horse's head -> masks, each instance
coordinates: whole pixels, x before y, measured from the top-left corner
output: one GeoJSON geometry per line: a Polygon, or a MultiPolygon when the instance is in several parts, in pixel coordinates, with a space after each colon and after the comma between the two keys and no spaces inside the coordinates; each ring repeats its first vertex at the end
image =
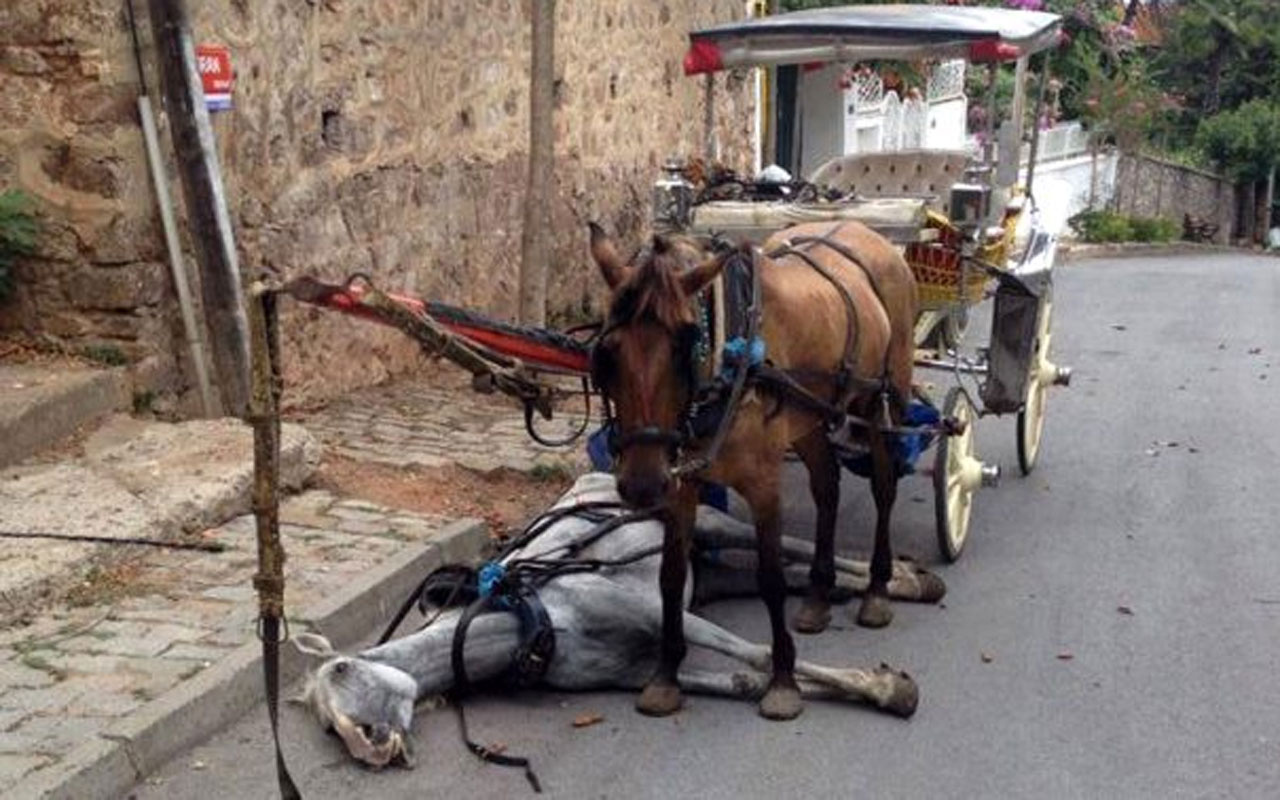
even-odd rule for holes
{"type": "Polygon", "coordinates": [[[695,349],[700,332],[690,300],[723,268],[722,256],[706,256],[690,243],[655,236],[630,265],[623,262],[609,237],[594,222],[591,226],[591,253],[611,291],[609,315],[592,357],[592,382],[615,406],[618,490],[625,502],[636,507],[651,507],[664,499],[672,485],[671,470],[684,435],[683,424],[697,384],[695,349]]]}
{"type": "Polygon", "coordinates": [[[327,659],[308,679],[301,700],[311,708],[323,724],[339,735],[354,758],[372,767],[379,768],[395,763],[412,766],[412,752],[410,732],[418,685],[411,676],[396,667],[336,653],[326,638],[315,634],[303,633],[294,637],[295,645],[303,652],[327,659]]]}

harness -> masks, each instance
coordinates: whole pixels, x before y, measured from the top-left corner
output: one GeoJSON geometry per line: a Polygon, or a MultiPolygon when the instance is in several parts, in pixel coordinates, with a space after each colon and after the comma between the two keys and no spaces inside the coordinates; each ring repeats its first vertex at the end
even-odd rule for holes
{"type": "MultiPolygon", "coordinates": [[[[856,351],[859,333],[857,309],[850,291],[834,274],[815,259],[811,251],[815,245],[828,248],[861,269],[882,308],[886,308],[884,295],[874,275],[846,245],[832,238],[844,224],[840,222],[823,235],[792,238],[765,255],[772,260],[796,256],[835,287],[845,307],[847,326],[840,369],[834,373],[779,368],[768,362],[759,330],[763,312],[757,249],[733,251],[727,258],[725,272],[744,266],[751,271],[751,291],[742,334],[731,339],[721,350],[722,366],[708,384],[698,386],[694,377],[686,376],[690,397],[674,429],[650,425],[620,432],[604,387],[599,346],[609,333],[626,323],[621,319],[612,320],[602,329],[592,353],[592,381],[604,397],[606,425],[611,431],[608,447],[615,457],[634,445],[658,445],[667,448],[674,460],[688,444],[711,437],[706,449],[675,464],[670,475],[677,478],[702,472],[713,463],[727,436],[747,386],[758,386],[821,417],[830,428],[847,421],[866,427],[871,423],[849,415],[848,404],[858,393],[879,392],[887,405],[890,395],[902,405],[888,379],[887,355],[879,379],[860,378],[856,373],[856,351]],[[829,402],[803,386],[802,381],[834,383],[837,400],[829,402]]],[[[683,361],[693,358],[691,343],[678,357],[683,361]]]]}
{"type": "Polygon", "coordinates": [[[541,793],[541,785],[528,758],[497,752],[470,739],[462,701],[473,687],[465,667],[465,642],[470,625],[477,617],[489,613],[514,613],[519,620],[520,642],[502,679],[517,688],[527,688],[542,681],[555,653],[556,639],[553,622],[538,593],[539,587],[556,576],[629,564],[660,553],[661,545],[644,549],[621,558],[605,560],[578,557],[581,552],[618,527],[655,516],[653,510],[627,510],[624,505],[613,501],[590,501],[549,510],[535,519],[495,557],[477,569],[462,565],[447,565],[437,568],[416,587],[378,640],[379,645],[387,642],[415,604],[425,617],[434,605],[440,608],[422,627],[430,626],[446,608],[465,606],[451,639],[450,662],[454,675],[452,703],[458,717],[461,737],[468,750],[488,763],[522,769],[533,791],[541,793]],[[514,553],[530,544],[557,522],[573,515],[595,523],[583,536],[533,557],[509,559],[514,553]]]}

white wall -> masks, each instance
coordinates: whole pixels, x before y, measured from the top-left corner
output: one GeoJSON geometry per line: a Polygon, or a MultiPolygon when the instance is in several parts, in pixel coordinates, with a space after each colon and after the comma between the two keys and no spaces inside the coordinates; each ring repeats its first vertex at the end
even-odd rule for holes
{"type": "Polygon", "coordinates": [[[928,104],[928,110],[925,134],[925,148],[932,149],[960,150],[965,148],[967,142],[966,133],[968,100],[962,96],[953,99],[928,104]]]}
{"type": "MultiPolygon", "coordinates": [[[[1035,171],[1033,191],[1042,219],[1049,230],[1066,231],[1065,222],[1071,216],[1088,208],[1092,170],[1092,157],[1086,155],[1039,163],[1035,171]]],[[[1095,208],[1102,208],[1114,196],[1118,156],[1115,152],[1099,154],[1097,165],[1095,208]]],[[[1026,178],[1025,166],[1020,177],[1023,182],[1026,178]]]]}
{"type": "Polygon", "coordinates": [[[801,120],[801,156],[797,175],[806,175],[830,159],[845,154],[843,93],[837,85],[844,68],[839,64],[827,64],[823,68],[809,71],[802,68],[799,79],[798,98],[801,120]]]}

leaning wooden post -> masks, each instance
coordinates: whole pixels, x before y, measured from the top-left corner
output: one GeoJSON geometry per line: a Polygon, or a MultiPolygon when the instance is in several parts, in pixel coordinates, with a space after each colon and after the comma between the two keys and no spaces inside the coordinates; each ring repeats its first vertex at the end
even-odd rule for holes
{"type": "Polygon", "coordinates": [[[279,407],[282,385],[279,363],[279,341],[275,291],[257,283],[252,293],[249,315],[252,340],[252,393],[248,418],[254,430],[254,481],[252,503],[256,524],[259,568],[252,581],[259,597],[259,636],[262,643],[266,697],[276,756],[278,781],[282,799],[300,800],[300,794],[285,766],[278,739],[279,645],[287,635],[287,623],[282,630],[284,616],[284,550],[279,531],[280,424],[279,407]]]}
{"type": "Polygon", "coordinates": [[[205,317],[224,413],[242,417],[249,406],[249,353],[243,294],[236,250],[211,127],[196,59],[189,16],[183,0],[148,0],[169,123],[198,262],[201,268],[201,286],[205,317]]]}

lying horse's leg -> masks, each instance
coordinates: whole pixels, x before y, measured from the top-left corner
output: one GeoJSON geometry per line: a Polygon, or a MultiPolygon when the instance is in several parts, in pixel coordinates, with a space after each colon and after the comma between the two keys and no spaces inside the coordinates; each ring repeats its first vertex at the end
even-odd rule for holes
{"type": "Polygon", "coordinates": [[[840,470],[836,457],[822,427],[819,427],[792,445],[808,469],[812,497],[816,507],[815,546],[809,574],[809,584],[806,596],[792,623],[794,629],[801,633],[818,633],[824,630],[830,622],[830,594],[835,582],[834,549],[835,526],[839,497],[840,470]]]}
{"type": "MultiPolygon", "coordinates": [[[[900,675],[885,666],[872,670],[846,670],[849,674],[848,685],[835,685],[802,678],[797,681],[801,695],[805,699],[844,700],[868,704],[903,717],[910,717],[915,709],[914,692],[895,690],[900,675]],[[899,697],[903,702],[891,705],[880,702],[882,696],[899,697]]],[[[693,669],[682,669],[679,674],[681,686],[690,693],[754,700],[758,700],[767,691],[769,676],[765,673],[749,670],[727,672],[693,669]]]]}
{"type": "MultiPolygon", "coordinates": [[[[694,536],[694,547],[701,550],[742,551],[753,558],[749,567],[736,551],[732,556],[721,554],[729,567],[754,570],[756,542],[754,529],[749,525],[713,509],[700,509],[694,536]]],[[[889,583],[889,597],[924,602],[934,602],[945,596],[946,588],[942,579],[908,559],[901,558],[893,560],[893,575],[889,583]]],[[[793,537],[783,536],[781,542],[784,561],[809,564],[814,560],[815,548],[813,543],[793,537]]],[[[869,562],[836,555],[833,560],[838,584],[845,573],[865,584],[870,575],[869,562]]],[[[753,586],[741,591],[734,589],[723,595],[714,594],[699,600],[711,599],[716,596],[739,596],[755,593],[753,586]]],[[[726,585],[739,586],[738,582],[725,580],[726,585]]],[[[797,588],[788,577],[788,588],[797,588]]]]}
{"type": "Polygon", "coordinates": [[[785,621],[785,604],[787,592],[781,554],[779,479],[781,463],[780,456],[776,461],[762,460],[749,478],[736,487],[746,498],[751,508],[756,526],[759,557],[757,572],[759,590],[769,612],[772,636],[772,674],[770,686],[758,705],[761,715],[770,719],[784,720],[795,718],[803,709],[800,693],[794,677],[795,649],[785,621]]]}
{"type": "Polygon", "coordinates": [[[696,509],[698,487],[693,481],[686,481],[677,489],[675,505],[670,511],[665,527],[659,581],[662,605],[662,638],[659,666],[637,700],[636,709],[647,715],[662,716],[674,713],[681,705],[678,671],[687,651],[683,630],[684,592],[688,570],[689,542],[696,509]]]}
{"type": "Polygon", "coordinates": [[[857,616],[857,623],[865,627],[878,628],[886,626],[892,621],[893,613],[888,597],[888,585],[893,573],[889,523],[892,508],[896,498],[897,480],[896,469],[890,449],[889,437],[881,428],[892,421],[887,414],[887,402],[883,394],[868,399],[865,417],[869,422],[868,435],[872,464],[872,487],[877,513],[874,547],[870,567],[870,580],[857,616]]]}
{"type": "MultiPolygon", "coordinates": [[[[759,591],[755,576],[758,560],[754,550],[731,549],[718,552],[713,560],[698,558],[695,604],[703,604],[726,598],[753,596],[759,591]]],[[[896,600],[935,604],[945,596],[945,585],[939,577],[910,562],[895,560],[893,575],[887,586],[889,597],[896,600]]],[[[846,602],[850,597],[864,594],[869,582],[869,568],[866,562],[850,562],[860,568],[853,570],[837,570],[830,600],[834,603],[846,602]]],[[[790,564],[784,567],[784,576],[789,595],[807,592],[810,582],[809,569],[801,564],[790,564]]]]}
{"type": "MultiPolygon", "coordinates": [[[[821,666],[801,660],[795,663],[795,671],[803,680],[796,684],[799,693],[806,697],[805,684],[809,684],[811,692],[816,686],[825,687],[826,695],[859,700],[900,716],[911,716],[918,702],[918,690],[913,680],[906,674],[883,665],[876,669],[840,669],[821,666]]],[[[746,640],[696,615],[686,613],[684,623],[689,642],[742,662],[759,673],[768,670],[772,662],[769,648],[746,640]]],[[[767,689],[763,684],[765,678],[761,674],[759,691],[766,698],[775,690],[776,680],[770,679],[767,689]]],[[[685,679],[683,670],[681,676],[682,686],[685,679]]]]}

